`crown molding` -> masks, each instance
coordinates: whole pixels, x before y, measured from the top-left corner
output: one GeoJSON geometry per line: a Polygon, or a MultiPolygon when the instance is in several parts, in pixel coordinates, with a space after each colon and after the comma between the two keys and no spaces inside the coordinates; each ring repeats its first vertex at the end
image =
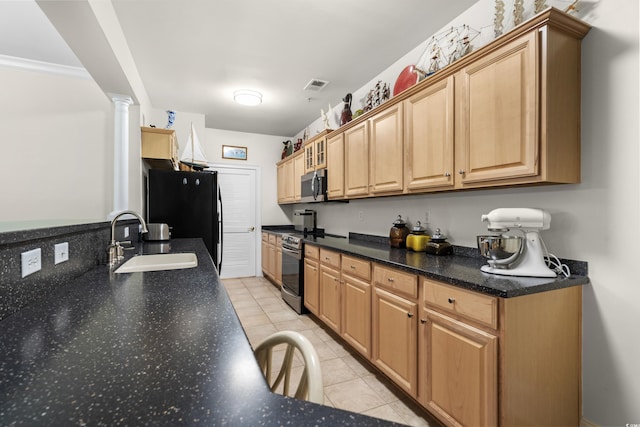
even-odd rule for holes
{"type": "Polygon", "coordinates": [[[0,66],[3,66],[22,70],[39,72],[78,78],[85,79],[93,79],[85,68],[81,67],[72,66],[57,64],[41,61],[5,55],[0,55],[0,66]]]}

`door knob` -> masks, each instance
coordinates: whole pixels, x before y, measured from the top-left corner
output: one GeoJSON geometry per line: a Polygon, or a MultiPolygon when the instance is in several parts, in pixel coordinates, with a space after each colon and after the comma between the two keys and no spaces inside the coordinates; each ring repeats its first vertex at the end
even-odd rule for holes
{"type": "Polygon", "coordinates": [[[255,229],[255,227],[253,226],[251,226],[248,231],[254,231],[255,229]]]}

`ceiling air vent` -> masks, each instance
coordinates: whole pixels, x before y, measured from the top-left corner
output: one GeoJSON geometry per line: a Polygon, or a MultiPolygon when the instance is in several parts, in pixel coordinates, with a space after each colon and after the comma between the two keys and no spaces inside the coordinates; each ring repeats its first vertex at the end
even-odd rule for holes
{"type": "Polygon", "coordinates": [[[313,91],[319,91],[325,87],[329,82],[317,79],[311,79],[304,88],[304,90],[313,91]]]}

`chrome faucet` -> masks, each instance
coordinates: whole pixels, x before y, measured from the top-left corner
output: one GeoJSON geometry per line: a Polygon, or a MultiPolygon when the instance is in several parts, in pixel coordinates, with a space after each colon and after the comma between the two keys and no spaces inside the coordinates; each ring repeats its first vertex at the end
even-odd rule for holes
{"type": "Polygon", "coordinates": [[[115,226],[118,218],[124,215],[129,214],[135,216],[141,224],[141,233],[147,233],[148,231],[146,224],[144,220],[139,214],[134,211],[130,210],[125,210],[116,215],[113,219],[111,223],[111,239],[109,244],[107,250],[109,254],[109,266],[112,267],[116,265],[120,261],[124,258],[124,247],[120,244],[125,242],[120,242],[115,240],[115,226]]]}

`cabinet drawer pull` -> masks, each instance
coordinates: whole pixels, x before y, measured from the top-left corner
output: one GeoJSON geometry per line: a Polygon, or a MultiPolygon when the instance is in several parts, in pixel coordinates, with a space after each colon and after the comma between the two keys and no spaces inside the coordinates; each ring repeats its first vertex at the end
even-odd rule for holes
{"type": "Polygon", "coordinates": [[[386,280],[388,280],[388,282],[394,282],[394,278],[390,277],[386,280]]]}
{"type": "Polygon", "coordinates": [[[351,270],[352,269],[356,269],[356,266],[352,265],[350,265],[351,270]]]}
{"type": "Polygon", "coordinates": [[[451,304],[453,304],[455,301],[455,299],[453,298],[448,298],[448,302],[451,304]]]}
{"type": "Polygon", "coordinates": [[[410,319],[411,318],[415,315],[413,313],[409,312],[408,311],[407,315],[410,319]]]}

